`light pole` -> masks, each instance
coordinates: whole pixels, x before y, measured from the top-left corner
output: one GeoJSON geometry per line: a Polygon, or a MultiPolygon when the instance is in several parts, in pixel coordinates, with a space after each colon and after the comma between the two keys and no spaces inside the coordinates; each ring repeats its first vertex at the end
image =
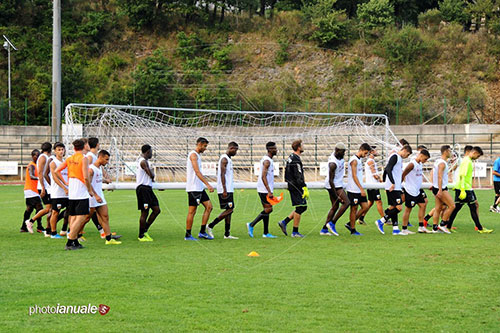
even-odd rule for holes
{"type": "Polygon", "coordinates": [[[17,49],[4,34],[3,37],[5,40],[3,44],[3,47],[7,50],[8,54],[8,111],[9,111],[8,115],[9,123],[11,120],[11,65],[10,54],[11,48],[16,51],[17,51],[17,49]]]}
{"type": "Polygon", "coordinates": [[[53,140],[60,140],[61,116],[61,84],[62,80],[61,75],[61,0],[53,0],[53,60],[52,64],[53,68],[52,79],[52,107],[51,132],[53,140]]]}

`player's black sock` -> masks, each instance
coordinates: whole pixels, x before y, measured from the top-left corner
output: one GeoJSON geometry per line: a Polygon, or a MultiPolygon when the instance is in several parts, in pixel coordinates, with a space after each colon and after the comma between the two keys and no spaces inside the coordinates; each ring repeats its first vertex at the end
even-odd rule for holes
{"type": "Polygon", "coordinates": [[[266,215],[262,218],[264,226],[264,234],[268,234],[269,232],[269,214],[264,214],[266,215]]]}
{"type": "MultiPolygon", "coordinates": [[[[392,222],[393,227],[397,227],[398,225],[398,215],[399,214],[395,213],[391,216],[392,222]]],[[[399,212],[395,207],[394,209],[398,212],[399,212]]]]}
{"type": "Polygon", "coordinates": [[[424,227],[424,222],[419,222],[419,227],[424,227]]]}
{"type": "Polygon", "coordinates": [[[106,236],[106,240],[109,241],[110,241],[112,237],[111,238],[111,234],[107,235],[106,236]]]}
{"type": "Polygon", "coordinates": [[[51,231],[51,235],[54,236],[57,234],[57,231],[51,231]]]}
{"type": "Polygon", "coordinates": [[[326,230],[327,229],[327,225],[325,223],[322,228],[322,230],[326,230]]]}
{"type": "Polygon", "coordinates": [[[209,224],[209,227],[213,229],[219,222],[223,220],[223,218],[217,217],[209,224]]]}
{"type": "Polygon", "coordinates": [[[432,230],[433,229],[435,231],[439,230],[438,229],[438,225],[437,224],[433,224],[432,230]]]}
{"type": "Polygon", "coordinates": [[[191,229],[186,229],[185,237],[190,237],[191,235],[191,229]]]}
{"type": "Polygon", "coordinates": [[[358,220],[362,222],[364,222],[364,217],[366,216],[361,215],[363,216],[360,216],[358,220]]]}
{"type": "Polygon", "coordinates": [[[463,207],[463,203],[455,203],[455,207],[451,214],[449,219],[447,223],[447,228],[451,229],[451,228],[456,217],[458,213],[461,209],[463,207]]]}
{"type": "Polygon", "coordinates": [[[102,227],[99,222],[98,220],[97,213],[94,213],[91,218],[94,224],[99,232],[100,233],[102,233],[102,227]]]}
{"type": "Polygon", "coordinates": [[[66,211],[62,211],[64,212],[60,212],[58,216],[57,221],[58,222],[63,219],[65,218],[66,211]]]}
{"type": "Polygon", "coordinates": [[[201,233],[206,233],[206,225],[201,225],[200,232],[201,233]]]}
{"type": "Polygon", "coordinates": [[[266,216],[268,216],[268,214],[263,211],[262,211],[250,224],[251,227],[253,227],[261,220],[266,216]]]}
{"type": "Polygon", "coordinates": [[[72,246],[73,244],[73,240],[72,240],[68,238],[66,245],[67,246],[72,246]]]}
{"type": "Polygon", "coordinates": [[[23,218],[23,224],[24,226],[24,222],[29,219],[30,219],[30,214],[31,216],[32,211],[25,210],[23,218]]]}
{"type": "Polygon", "coordinates": [[[475,224],[475,226],[479,229],[477,230],[482,230],[483,228],[479,220],[479,216],[478,216],[476,207],[475,203],[472,203],[468,204],[471,216],[475,224]]]}
{"type": "Polygon", "coordinates": [[[298,233],[299,232],[299,228],[297,227],[293,227],[293,231],[294,233],[298,233]]]}
{"type": "MultiPolygon", "coordinates": [[[[42,225],[42,219],[40,218],[36,220],[37,224],[37,229],[40,230],[44,230],[43,226],[42,225]]],[[[31,219],[29,220],[33,222],[35,222],[31,220],[31,219]]]]}
{"type": "Polygon", "coordinates": [[[498,196],[495,196],[494,199],[493,207],[496,208],[497,206],[496,201],[498,200],[498,196]]]}
{"type": "Polygon", "coordinates": [[[224,236],[228,237],[230,234],[230,228],[231,224],[226,222],[225,225],[225,231],[224,236]]]}
{"type": "Polygon", "coordinates": [[[408,226],[403,225],[402,228],[403,230],[407,230],[408,228],[408,226]]]}
{"type": "Polygon", "coordinates": [[[288,224],[292,219],[291,220],[288,216],[283,220],[285,224],[288,224]]]}
{"type": "Polygon", "coordinates": [[[78,234],[78,238],[80,238],[84,235],[81,233],[80,233],[78,234]]]}
{"type": "Polygon", "coordinates": [[[355,234],[356,232],[356,228],[351,228],[350,230],[351,234],[355,234]]]}
{"type": "Polygon", "coordinates": [[[424,220],[429,221],[430,220],[432,216],[428,214],[424,217],[424,220]]]}
{"type": "Polygon", "coordinates": [[[445,227],[448,225],[447,221],[442,220],[440,223],[440,226],[445,227]]]}

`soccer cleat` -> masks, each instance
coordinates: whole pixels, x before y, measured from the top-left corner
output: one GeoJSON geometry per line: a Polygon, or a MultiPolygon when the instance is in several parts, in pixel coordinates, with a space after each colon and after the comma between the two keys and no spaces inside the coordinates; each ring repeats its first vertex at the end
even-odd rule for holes
{"type": "Polygon", "coordinates": [[[45,229],[42,227],[37,227],[37,232],[40,233],[44,233],[45,229]]]}
{"type": "Polygon", "coordinates": [[[283,219],[282,221],[278,222],[278,226],[279,226],[281,230],[284,234],[285,236],[289,235],[287,233],[287,225],[283,219]]]}
{"type": "MultiPolygon", "coordinates": [[[[333,222],[329,222],[327,225],[328,231],[332,234],[336,236],[339,236],[338,232],[336,230],[336,226],[333,222]]],[[[350,226],[349,229],[350,231],[350,226]]]]}
{"type": "Polygon", "coordinates": [[[83,246],[79,245],[72,245],[70,246],[66,245],[65,248],[65,250],[79,250],[84,248],[83,246]]]}
{"type": "Polygon", "coordinates": [[[199,240],[200,239],[212,240],[215,239],[206,233],[201,233],[201,231],[198,235],[199,240]]]}
{"type": "Polygon", "coordinates": [[[65,231],[61,230],[59,234],[61,235],[59,236],[66,236],[67,235],[67,231],[65,231]]]}
{"type": "Polygon", "coordinates": [[[46,230],[42,233],[45,235],[43,236],[47,238],[51,237],[51,232],[50,232],[46,230]]]}
{"type": "Polygon", "coordinates": [[[28,230],[23,228],[20,228],[20,233],[28,233],[28,230]]]}
{"type": "Polygon", "coordinates": [[[358,220],[358,222],[357,220],[358,224],[362,225],[366,225],[366,222],[363,220],[358,220]]]}
{"type": "Polygon", "coordinates": [[[83,236],[82,236],[78,238],[78,241],[81,242],[85,242],[86,240],[87,239],[83,236]]]}
{"type": "Polygon", "coordinates": [[[33,222],[30,222],[30,220],[27,220],[25,221],[26,227],[29,233],[33,234],[34,233],[33,228],[33,222]]]}
{"type": "Polygon", "coordinates": [[[438,230],[435,230],[433,229],[429,232],[433,234],[442,233],[438,230]]]}
{"type": "Polygon", "coordinates": [[[214,238],[213,231],[214,230],[207,225],[206,229],[206,233],[211,237],[214,238]]]}
{"type": "Polygon", "coordinates": [[[293,232],[291,236],[293,238],[302,238],[305,236],[303,235],[298,232],[293,232]]]}
{"type": "Polygon", "coordinates": [[[399,229],[393,229],[392,235],[396,235],[394,236],[398,235],[402,236],[406,236],[407,234],[402,233],[399,229]]]}
{"type": "Polygon", "coordinates": [[[329,231],[328,229],[321,229],[320,234],[320,235],[325,236],[332,236],[332,235],[329,231]]]}
{"type": "Polygon", "coordinates": [[[447,226],[443,226],[439,225],[438,227],[438,231],[442,233],[448,234],[452,234],[451,233],[446,227],[447,226]]]}
{"type": "Polygon", "coordinates": [[[351,236],[362,236],[364,235],[357,231],[353,232],[355,233],[351,233],[351,236]]]}
{"type": "Polygon", "coordinates": [[[144,237],[148,238],[150,241],[153,241],[153,239],[146,231],[144,234],[144,237]]]}
{"type": "Polygon", "coordinates": [[[413,227],[414,226],[410,223],[409,222],[407,226],[409,227],[413,227]]]}
{"type": "Polygon", "coordinates": [[[425,227],[422,226],[418,228],[418,233],[430,233],[430,231],[425,227]]]}
{"type": "Polygon", "coordinates": [[[416,233],[414,232],[413,232],[407,229],[403,229],[401,232],[401,234],[406,235],[411,235],[416,233]]]}
{"type": "Polygon", "coordinates": [[[104,231],[103,230],[100,234],[101,239],[105,239],[106,237],[106,235],[104,231]]]}
{"type": "Polygon", "coordinates": [[[376,222],[375,220],[375,224],[378,230],[381,234],[385,234],[384,229],[383,231],[384,224],[379,218],[376,222]]]}
{"type": "Polygon", "coordinates": [[[116,235],[116,233],[112,233],[111,236],[112,239],[118,239],[122,237],[122,235],[116,235]]]}
{"type": "Polygon", "coordinates": [[[247,228],[249,236],[252,238],[254,237],[253,233],[254,229],[255,228],[251,226],[251,223],[247,223],[247,228]]]}
{"type": "Polygon", "coordinates": [[[265,234],[264,233],[262,237],[265,238],[269,238],[274,239],[272,238],[277,238],[277,236],[275,236],[269,233],[265,234]]]}
{"type": "Polygon", "coordinates": [[[141,242],[152,242],[152,239],[147,238],[145,235],[141,238],[142,237],[138,237],[138,240],[141,242]]]}
{"type": "Polygon", "coordinates": [[[429,220],[425,219],[425,216],[423,220],[424,226],[425,227],[427,227],[428,223],[428,221],[429,220]]]}
{"type": "Polygon", "coordinates": [[[191,235],[188,235],[190,236],[183,238],[187,241],[197,241],[199,240],[191,235]]]}
{"type": "Polygon", "coordinates": [[[497,208],[493,207],[495,206],[490,206],[490,210],[489,211],[491,212],[500,213],[500,207],[497,206],[497,208]]]}
{"type": "Polygon", "coordinates": [[[52,238],[50,239],[61,239],[65,238],[57,234],[49,236],[52,238]]]}
{"type": "Polygon", "coordinates": [[[236,240],[240,238],[230,235],[228,236],[224,236],[224,239],[231,239],[236,240]]]}
{"type": "Polygon", "coordinates": [[[490,229],[483,228],[482,230],[478,230],[479,233],[482,234],[488,234],[494,232],[492,231],[494,230],[490,229]]]}
{"type": "Polygon", "coordinates": [[[105,245],[118,245],[122,243],[123,242],[118,241],[114,239],[112,239],[108,241],[108,240],[105,241],[105,245]]]}

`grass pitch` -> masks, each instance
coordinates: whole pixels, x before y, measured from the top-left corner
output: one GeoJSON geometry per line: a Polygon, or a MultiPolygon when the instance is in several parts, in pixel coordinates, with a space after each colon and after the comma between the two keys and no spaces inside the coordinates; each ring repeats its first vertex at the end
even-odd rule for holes
{"type": "MultiPolygon", "coordinates": [[[[72,252],[64,250],[65,241],[46,238],[39,234],[19,234],[24,208],[22,186],[2,186],[0,190],[1,213],[0,236],[0,325],[2,331],[192,331],[496,331],[500,330],[500,214],[487,212],[493,197],[493,191],[478,191],[482,224],[496,231],[488,236],[476,233],[466,206],[455,221],[459,233],[400,237],[379,234],[373,222],[377,214],[374,206],[367,217],[368,225],[358,227],[364,237],[351,237],[342,226],[347,220],[347,214],[339,222],[340,237],[319,236],[319,231],[329,208],[327,191],[312,190],[309,210],[304,214],[300,231],[307,236],[303,239],[284,238],[276,224],[291,211],[288,195],[271,216],[271,231],[278,239],[261,239],[262,224],[257,225],[254,240],[247,237],[245,223],[252,220],[261,209],[256,190],[238,191],[235,195],[236,208],[233,218],[232,232],[239,240],[223,240],[223,221],[215,229],[216,240],[212,241],[188,242],[183,240],[188,199],[183,191],[158,192],[162,213],[149,231],[155,242],[142,244],[137,240],[138,216],[134,191],[106,192],[113,231],[123,235],[121,246],[105,246],[91,223],[86,228],[86,249],[72,252]],[[111,308],[107,315],[91,314],[29,314],[30,306],[105,304],[111,308]],[[250,251],[258,251],[260,258],[246,257],[250,251]]],[[[215,207],[211,220],[220,212],[216,195],[210,194],[215,207]]],[[[193,235],[199,231],[201,210],[195,220],[193,235]]],[[[410,222],[417,225],[415,208],[410,222]]]]}

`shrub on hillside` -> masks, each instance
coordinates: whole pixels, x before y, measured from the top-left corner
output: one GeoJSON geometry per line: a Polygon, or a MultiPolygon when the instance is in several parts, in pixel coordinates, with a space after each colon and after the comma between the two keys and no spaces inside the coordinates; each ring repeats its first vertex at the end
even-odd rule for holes
{"type": "Polygon", "coordinates": [[[304,8],[305,17],[309,19],[313,27],[313,30],[310,36],[310,39],[317,41],[320,46],[329,47],[334,47],[347,41],[350,35],[351,23],[344,11],[335,9],[336,0],[317,0],[317,1],[305,7],[304,8]]]}
{"type": "Polygon", "coordinates": [[[401,30],[389,29],[386,32],[380,43],[382,49],[380,53],[389,61],[393,63],[407,64],[411,63],[424,56],[429,59],[435,55],[435,49],[434,44],[423,37],[420,31],[412,26],[404,26],[401,30]]]}

